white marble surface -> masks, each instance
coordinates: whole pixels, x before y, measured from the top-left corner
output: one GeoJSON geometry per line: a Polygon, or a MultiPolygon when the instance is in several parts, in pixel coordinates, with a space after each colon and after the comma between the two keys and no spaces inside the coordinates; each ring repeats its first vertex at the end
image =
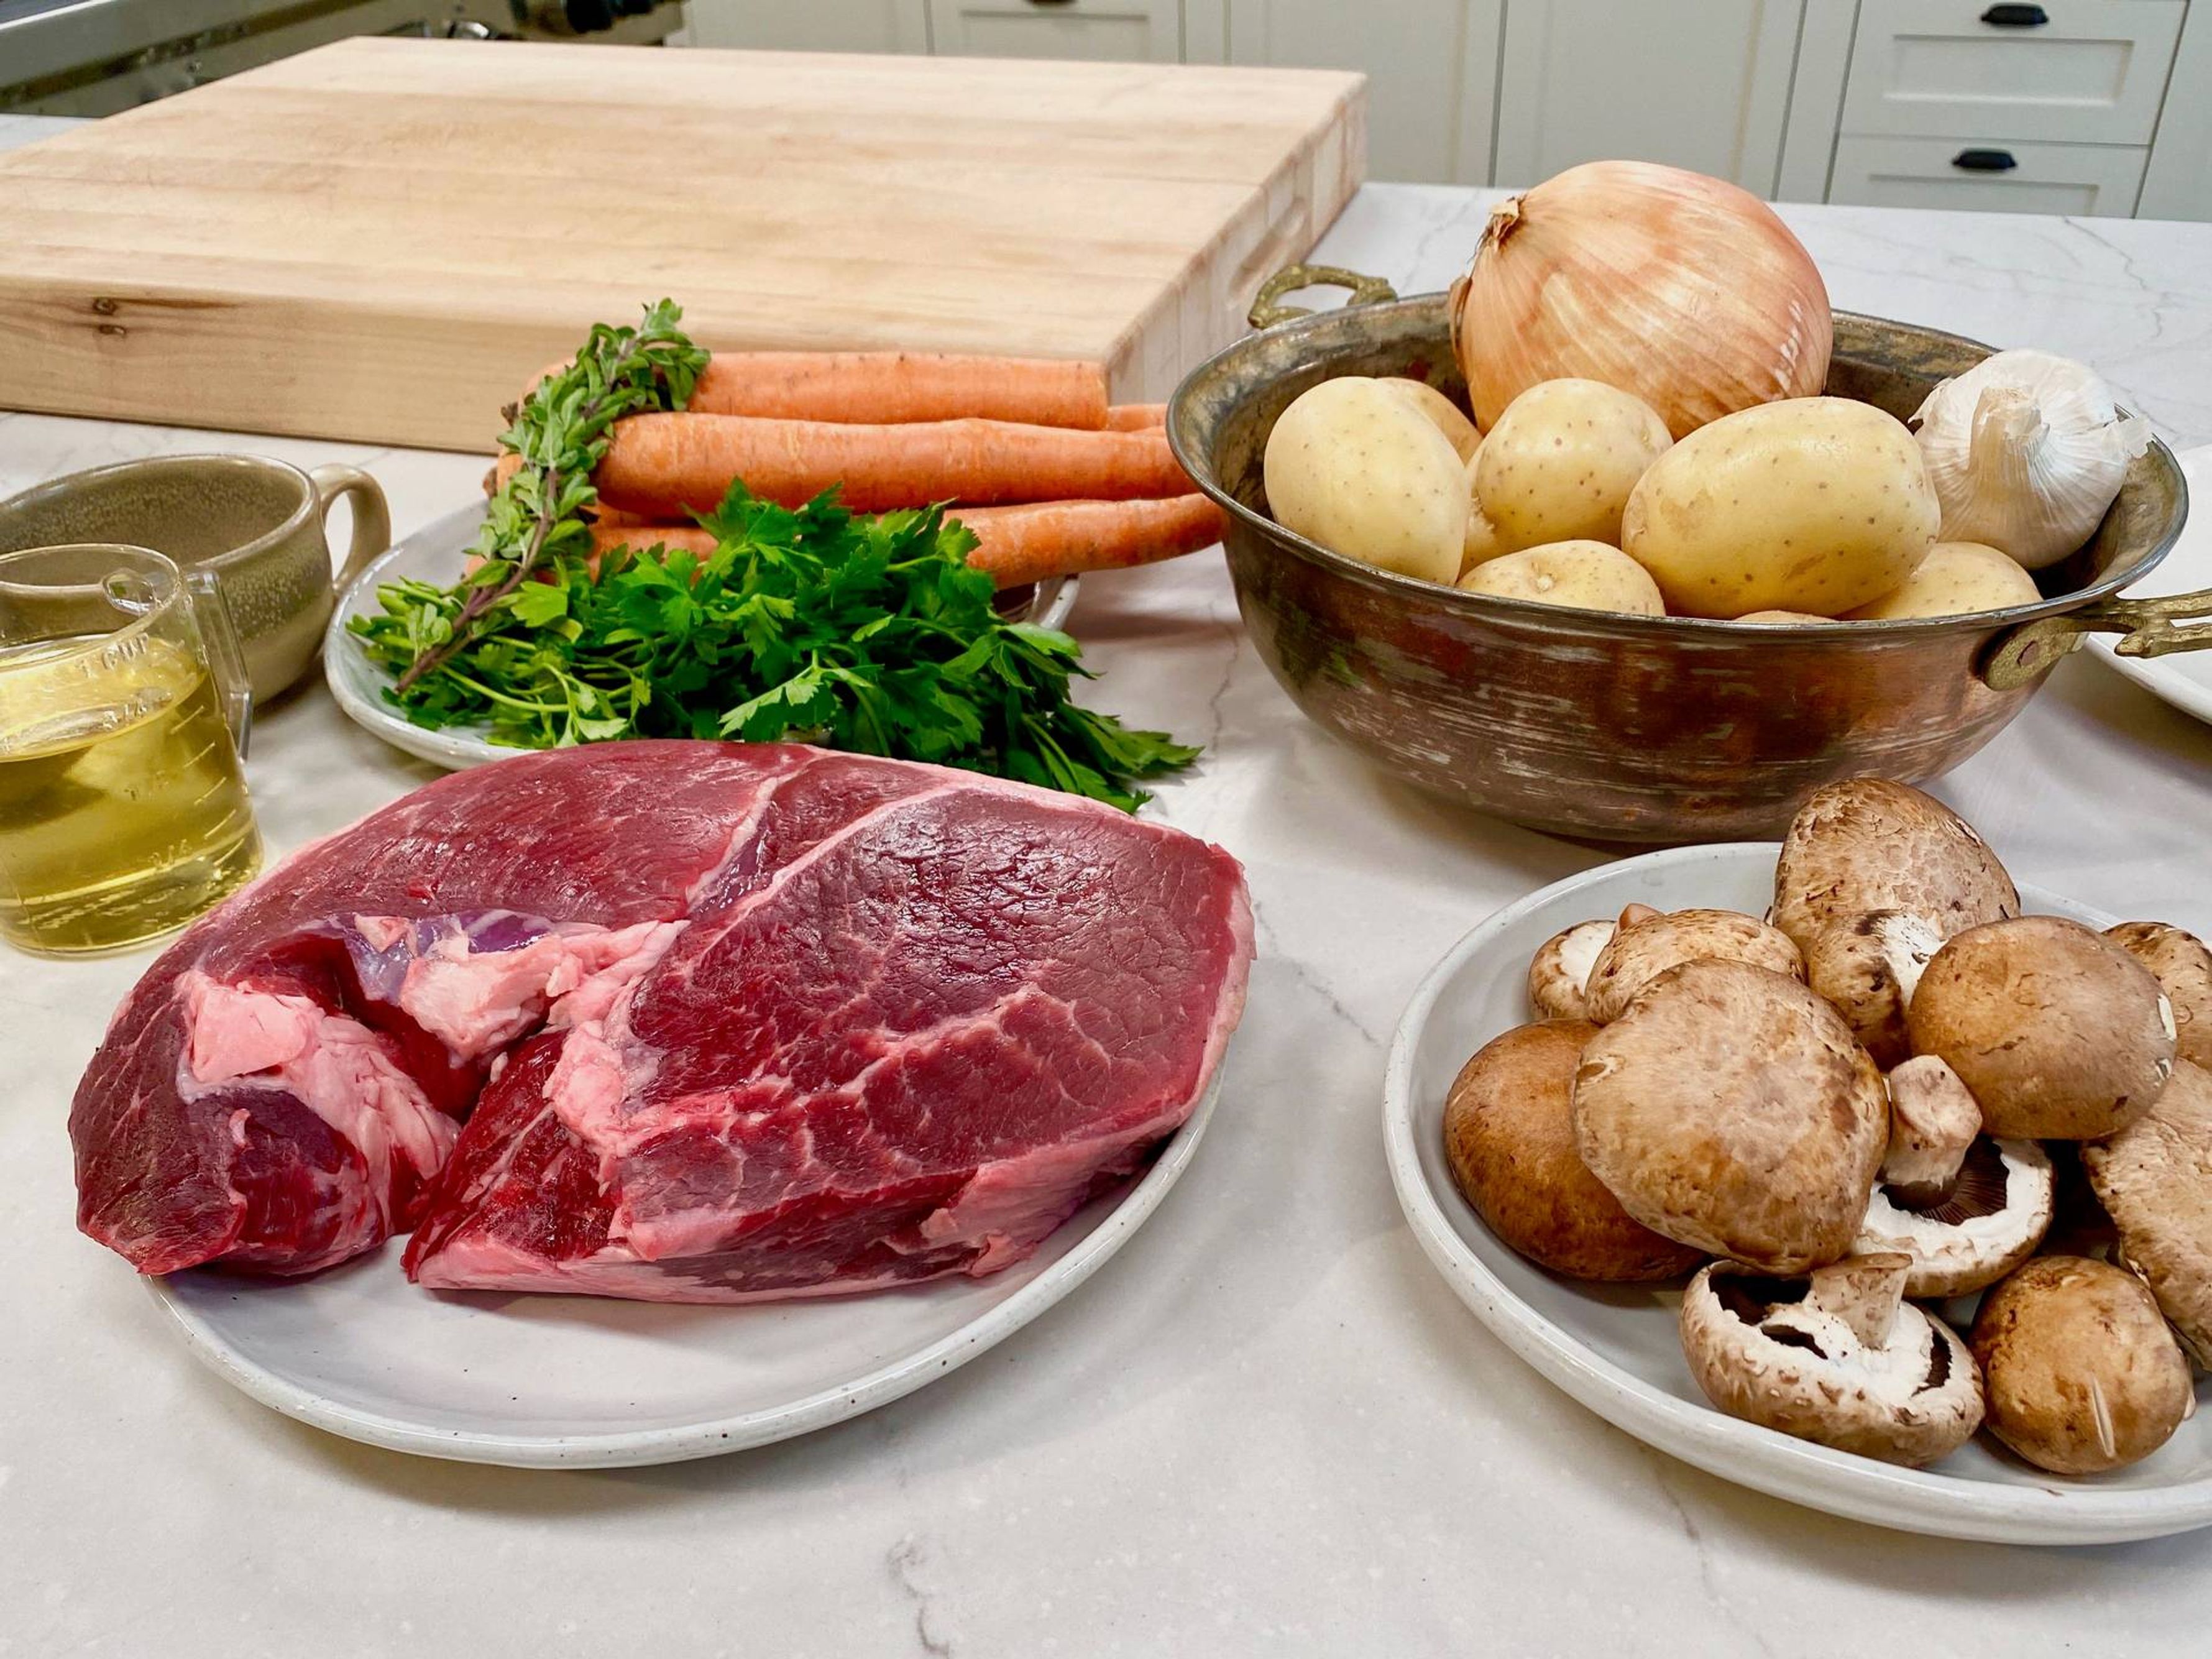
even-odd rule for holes
{"type": "MultiPolygon", "coordinates": [[[[942,1383],[846,1426],[752,1454],[652,1471],[529,1474],[418,1462],[337,1441],[265,1412],[191,1363],[122,1264],[74,1233],[64,1110],[76,1077],[138,960],[63,965],[0,957],[9,1087],[0,1108],[0,1213],[14,1255],[0,1285],[0,1654],[487,1656],[623,1651],[761,1656],[1650,1654],[2201,1654],[2212,1619],[2212,1533],[2129,1547],[2049,1553],[1935,1542],[1831,1520],[1737,1490],[1644,1449],[1552,1390],[1480,1328],[1419,1255],[1390,1195],[1379,1145],[1379,1088],[1388,1033],[1425,966],[1493,908],[1601,855],[1434,804],[1389,781],[1303,721],[1243,643],[1217,559],[1088,580],[1073,625],[1103,671],[1099,702],[1207,744],[1203,766],[1164,789],[1158,811],[1246,860],[1262,946],[1217,1124],[1180,1190],[1099,1279],[1025,1332],[942,1383]]],[[[1809,209],[1788,211],[1826,270],[1837,303],[2081,356],[2100,365],[2179,444],[2212,441],[2212,228],[1809,209]]],[[[2028,879],[2106,909],[2212,929],[2203,827],[2212,819],[2212,735],[2089,661],[2075,659],[2008,732],[1942,787],[2028,879]]],[[[482,460],[16,416],[0,416],[0,490],[113,457],[214,446],[361,461],[386,482],[401,532],[468,498],[482,460]]],[[[343,724],[318,687],[271,712],[250,769],[260,811],[279,850],[328,830],[428,775],[343,724]]],[[[1442,285],[1474,244],[1481,198],[1443,188],[1369,188],[1322,249],[1416,289],[1442,285]]]]}

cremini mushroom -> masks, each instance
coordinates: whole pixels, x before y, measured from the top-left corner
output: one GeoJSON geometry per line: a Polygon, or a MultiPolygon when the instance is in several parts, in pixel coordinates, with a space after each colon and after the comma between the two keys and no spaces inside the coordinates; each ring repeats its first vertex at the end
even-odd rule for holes
{"type": "Polygon", "coordinates": [[[2106,1141],[2083,1146],[2081,1157],[2091,1184],[2118,1231],[2119,1261],[2143,1280],[2197,1364],[2212,1370],[2212,1073],[2183,1060],[2149,1111],[2106,1141]]]}
{"type": "Polygon", "coordinates": [[[1592,966],[1615,929],[1613,921],[1593,921],[1573,925],[1548,939],[1532,958],[1528,977],[1530,1001],[1540,1017],[1549,1019],[1580,1019],[1586,1017],[1585,988],[1592,966]]]}
{"type": "Polygon", "coordinates": [[[1854,1249],[1859,1254],[1902,1253],[1912,1261],[1903,1292],[1911,1298],[1960,1296],[1995,1282],[2033,1254],[2051,1223],[2054,1169],[2048,1157],[2034,1141],[1996,1140],[1983,1135],[1980,1108],[1951,1068],[1938,1057],[1913,1058],[1890,1073],[1887,1083],[1891,1108],[1889,1141],[1854,1249]]]}
{"type": "Polygon", "coordinates": [[[2168,997],[2176,1020],[2178,1055],[2200,1066],[2212,1066],[2212,952],[2195,936],[2178,927],[2156,922],[2126,922],[2108,929],[2106,934],[2152,972],[2168,997]]]}
{"type": "Polygon", "coordinates": [[[2056,1255],[2033,1259],[1984,1296],[1969,1343],[1984,1376],[1989,1428],[1996,1437],[2028,1462],[2057,1474],[2089,1474],[2123,1467],[2155,1452],[2194,1410],[2194,1390],[2188,1362],[2144,1285],[2118,1268],[2088,1258],[2056,1255]]]}
{"type": "Polygon", "coordinates": [[[1944,941],[1968,927],[2020,914],[2017,891],[2001,863],[1971,825],[1934,799],[1904,785],[1877,779],[1851,779],[1823,787],[1808,799],[1790,826],[1778,863],[1772,921],[1801,949],[1811,988],[1835,1005],[1880,1066],[1893,1066],[1909,1056],[1904,1012],[1920,970],[1944,941]]]}
{"type": "Polygon", "coordinates": [[[1662,913],[1638,906],[1633,921],[1626,911],[1595,958],[1585,981],[1586,1018],[1601,1025],[1617,1018],[1637,993],[1666,969],[1691,960],[1738,960],[1802,981],[1805,968],[1796,946],[1781,932],[1760,920],[1733,910],[1696,908],[1662,913]]]}
{"type": "Polygon", "coordinates": [[[1880,1074],[1834,1011],[1790,977],[1742,963],[1704,960],[1672,967],[1645,987],[1623,1014],[1588,1042],[1575,1078],[1572,1106],[1577,1144],[1586,1164],[1639,1223],[1677,1242],[1777,1274],[1796,1273],[1844,1255],[1856,1236],[1887,1138],[1887,1108],[1880,1074]]]}
{"type": "Polygon", "coordinates": [[[1984,1415],[1980,1380],[1964,1346],[1948,1328],[1901,1298],[1911,1261],[1900,1254],[1861,1255],[1815,1270],[1806,1281],[1758,1277],[1731,1263],[1717,1261],[1698,1273],[1685,1293],[1680,1313],[1680,1336],[1691,1370],[1708,1399],[1726,1413],[1796,1437],[1887,1462],[1918,1467],[1944,1458],[1971,1437],[1984,1415]]]}
{"type": "Polygon", "coordinates": [[[2171,1008],[2154,976],[2118,945],[2079,923],[2058,917],[2028,915],[1972,927],[1952,938],[1929,962],[1911,1000],[1907,1024],[1913,1051],[1942,1057],[1979,1103],[1988,1132],[2003,1139],[2086,1139],[2107,1136],[2126,1127],[2154,1103],[2175,1063],[2175,1029],[2171,1008]]]}
{"type": "Polygon", "coordinates": [[[1492,1230],[1511,1248],[1554,1273],[1590,1280],[1636,1281],[1680,1278],[1698,1266],[1703,1254],[1655,1234],[1634,1221],[1583,1164],[1576,1147],[1568,1103],[1581,1048],[1596,1028],[1583,1021],[1559,1020],[1521,1026],[1492,1040],[1465,1063],[1451,1087],[1443,1121],[1447,1159],[1457,1188],[1492,1230]]]}

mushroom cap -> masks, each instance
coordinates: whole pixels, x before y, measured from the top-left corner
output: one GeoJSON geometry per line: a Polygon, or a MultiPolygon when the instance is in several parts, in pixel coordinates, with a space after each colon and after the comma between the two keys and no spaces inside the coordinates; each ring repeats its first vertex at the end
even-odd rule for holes
{"type": "Polygon", "coordinates": [[[1940,1460],[1971,1438],[1983,1415],[1980,1379],[1964,1345],[1948,1328],[1910,1304],[1896,1304],[1881,1318],[1883,1282],[1903,1271],[1902,1257],[1869,1256],[1820,1269],[1812,1283],[1759,1278],[1731,1263],[1715,1262],[1698,1273],[1685,1293],[1679,1316],[1682,1346],[1692,1374],[1709,1400],[1725,1413],[1798,1437],[1891,1462],[1917,1466],[1940,1460]],[[1825,1282],[1845,1274],[1862,1281],[1856,1292],[1872,1317],[1856,1322],[1822,1305],[1825,1282]],[[1876,1340],[1869,1341],[1856,1325],[1870,1324],[1876,1340]]]}
{"type": "Polygon", "coordinates": [[[2176,1054],[2171,1009],[2153,975],[2113,942],[2075,921],[2041,915],[2010,919],[1969,929],[1951,939],[1929,963],[1911,999],[1907,1021],[1915,1054],[1941,1055],[1980,1103],[1989,1133],[2004,1139],[2090,1139],[2116,1133],[2148,1109],[2167,1081],[2176,1054]]]}
{"type": "Polygon", "coordinates": [[[2106,935],[2152,972],[2167,995],[2174,1012],[2179,1056],[2201,1066],[2212,1066],[2212,951],[2191,933],[2165,923],[2125,922],[2106,930],[2106,935]]]}
{"type": "Polygon", "coordinates": [[[2054,1205],[2054,1166],[2036,1142],[1984,1139],[1973,1142],[1954,1190],[1936,1204],[1917,1207],[1898,1201],[1898,1195],[1877,1180],[1853,1249],[1858,1255],[1896,1251],[1912,1259],[1903,1293],[1909,1297],[1924,1299],[1960,1296],[1996,1282],[2032,1255],[2050,1227],[2054,1205]]]}
{"type": "Polygon", "coordinates": [[[1529,1000],[1539,1016],[1547,1019],[1581,1019],[1586,1017],[1585,988],[1593,964],[1614,931],[1614,922],[1600,920],[1575,924],[1548,939],[1532,957],[1528,975],[1529,1000]]]}
{"type": "Polygon", "coordinates": [[[2110,1139],[2082,1146],[2081,1159],[2092,1186],[2118,1231],[2120,1261],[2146,1284],[2185,1346],[2200,1365],[2212,1370],[2212,1073],[2183,1060],[2151,1109],[2110,1139]]]}
{"type": "Polygon", "coordinates": [[[1618,926],[1595,960],[1585,982],[1586,1018],[1601,1025],[1617,1018],[1638,991],[1667,969],[1688,961],[1715,959],[1743,962],[1802,981],[1805,967],[1796,945],[1783,933],[1759,919],[1730,909],[1694,908],[1654,915],[1618,926]]]}
{"type": "Polygon", "coordinates": [[[1677,965],[1648,984],[1619,1019],[1598,1030],[1585,1047],[1574,1081],[1572,1108],[1577,1143],[1585,1164],[1639,1223],[1675,1241],[1775,1273],[1795,1273],[1844,1255],[1856,1235],[1887,1137],[1887,1106],[1880,1074],[1835,1012],[1792,978],[1742,963],[1706,960],[1677,965]]]}
{"type": "Polygon", "coordinates": [[[1703,1255],[1650,1231],[1630,1218],[1610,1192],[1586,1169],[1576,1148],[1570,1109],[1571,1086],[1583,1047],[1597,1028],[1585,1022],[1561,1020],[1521,1026],[1492,1040],[1465,1063],[1451,1087],[1443,1121],[1447,1158],[1456,1186],[1492,1231],[1518,1252],[1555,1273],[1589,1280],[1638,1281],[1679,1278],[1696,1268],[1703,1255]]]}
{"type": "Polygon", "coordinates": [[[1906,786],[1881,779],[1861,778],[1834,782],[1814,792],[1794,817],[1778,860],[1772,921],[1801,947],[1811,988],[1836,1005],[1880,1065],[1893,1066],[1906,1057],[1903,1011],[1911,988],[1899,981],[1948,938],[1969,927],[2020,914],[2017,890],[1999,860],[1969,823],[1934,799],[1906,786]],[[1872,927],[1863,919],[1888,912],[1918,923],[1893,921],[1872,927]]]}
{"type": "Polygon", "coordinates": [[[2138,1461],[2162,1446],[2195,1407],[2190,1366],[2148,1290],[2128,1273],[2086,1257],[2053,1255],[2033,1259],[1984,1297],[1968,1341],[1985,1382],[1988,1428],[2026,1462],[2058,1474],[2085,1474],[2112,1469],[2138,1461]]]}

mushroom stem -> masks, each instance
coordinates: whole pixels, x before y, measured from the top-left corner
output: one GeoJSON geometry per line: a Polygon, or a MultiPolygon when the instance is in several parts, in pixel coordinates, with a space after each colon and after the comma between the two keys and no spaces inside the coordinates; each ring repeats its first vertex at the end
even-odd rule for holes
{"type": "Polygon", "coordinates": [[[1848,1258],[1813,1271],[1805,1304],[1844,1322],[1867,1350],[1884,1348],[1902,1298],[1912,1258],[1901,1253],[1883,1253],[1848,1258]]]}
{"type": "Polygon", "coordinates": [[[1984,1127],[1980,1108],[1955,1072],[1940,1057],[1927,1055],[1908,1060],[1887,1074],[1891,1110],[1890,1139],[1879,1176],[1895,1202],[1905,1207],[1928,1207],[1951,1195],[1966,1154],[1984,1127]]]}

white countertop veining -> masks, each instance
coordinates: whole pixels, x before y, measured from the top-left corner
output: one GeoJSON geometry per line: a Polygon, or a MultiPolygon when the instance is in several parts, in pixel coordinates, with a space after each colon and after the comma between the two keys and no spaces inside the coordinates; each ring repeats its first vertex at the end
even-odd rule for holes
{"type": "MultiPolygon", "coordinates": [[[[1603,855],[1433,803],[1389,781],[1302,720],[1243,641],[1219,560],[1088,580],[1072,626],[1103,672],[1099,703],[1207,744],[1203,765],[1161,791],[1161,815],[1234,850],[1250,872],[1261,949],[1214,1127],[1179,1190],[1098,1278],[1034,1325],[939,1383],[848,1425],[760,1451],[653,1470],[528,1473],[420,1461],[333,1439],[259,1407],[191,1361],[122,1263],[74,1233],[64,1113],[74,1080],[141,958],[64,965],[0,954],[9,1090],[0,1105],[0,1218],[14,1255],[0,1285],[0,1655],[358,1656],[660,1653],[684,1656],[1497,1654],[2201,1654],[2212,1619],[2212,1533],[2123,1547],[2043,1552],[1934,1541],[1832,1520],[1742,1491],[1642,1449],[1547,1386],[1480,1328],[1420,1257],[1392,1200],[1378,1138],[1383,1048],[1401,1007],[1428,963],[1493,908],[1603,855]]],[[[2179,445],[2212,441],[2212,227],[1802,208],[1784,210],[1823,265],[1837,304],[2087,357],[2179,445]]],[[[2212,735],[2087,659],[2075,659],[2008,732],[1941,787],[2027,879],[2109,910],[2212,929],[2212,735]]],[[[0,492],[120,456],[217,447],[362,463],[385,482],[401,534],[471,497],[483,459],[0,415],[0,492]]],[[[267,714],[249,770],[276,850],[325,832],[432,775],[344,723],[318,683],[267,714]]],[[[1472,248],[1486,198],[1455,188],[1369,187],[1321,249],[1414,291],[1442,286],[1472,248]]]]}

